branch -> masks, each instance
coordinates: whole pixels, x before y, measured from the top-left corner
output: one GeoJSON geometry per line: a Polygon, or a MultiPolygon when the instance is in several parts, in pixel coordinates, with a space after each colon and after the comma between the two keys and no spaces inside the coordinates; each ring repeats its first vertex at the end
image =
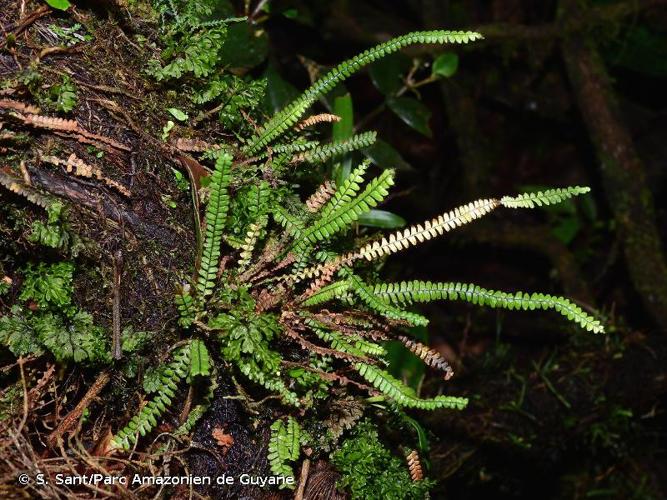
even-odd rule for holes
{"type": "MultiPolygon", "coordinates": [[[[487,39],[498,40],[524,41],[526,42],[568,37],[573,34],[587,31],[598,26],[621,20],[627,17],[657,6],[667,5],[667,0],[638,0],[630,2],[619,2],[609,5],[604,5],[589,9],[582,15],[559,19],[551,23],[536,25],[525,25],[509,23],[498,23],[477,26],[473,29],[483,34],[487,39]]],[[[479,48],[482,44],[472,44],[467,48],[472,49],[479,48]]]]}
{"type": "MultiPolygon", "coordinates": [[[[624,249],[626,264],[632,283],[641,297],[646,309],[663,329],[667,329],[667,264],[664,256],[660,233],[656,224],[653,196],[649,187],[644,166],[636,150],[629,132],[624,124],[622,114],[608,72],[593,40],[580,35],[571,37],[563,42],[562,51],[570,81],[584,121],[587,127],[600,164],[599,171],[624,249]]],[[[564,0],[563,4],[568,10],[568,17],[579,17],[578,4],[564,0]]]]}

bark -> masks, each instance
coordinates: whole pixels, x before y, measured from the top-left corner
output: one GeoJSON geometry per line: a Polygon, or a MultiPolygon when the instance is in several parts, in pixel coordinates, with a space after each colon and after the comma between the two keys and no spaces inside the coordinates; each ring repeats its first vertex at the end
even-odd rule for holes
{"type": "MultiPolygon", "coordinates": [[[[575,35],[562,42],[562,52],[575,97],[599,160],[599,170],[609,205],[615,218],[630,278],[646,309],[658,324],[667,332],[667,268],[658,229],[656,225],[653,198],[647,183],[645,169],[623,120],[622,114],[608,73],[594,42],[583,35],[575,35]]],[[[581,14],[569,9],[568,15],[577,17],[581,14]]],[[[564,7],[569,8],[571,2],[564,2],[564,7]]]]}

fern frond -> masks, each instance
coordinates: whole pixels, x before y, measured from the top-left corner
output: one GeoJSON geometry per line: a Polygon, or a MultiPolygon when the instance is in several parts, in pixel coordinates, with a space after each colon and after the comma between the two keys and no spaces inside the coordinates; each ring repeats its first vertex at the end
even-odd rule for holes
{"type": "Polygon", "coordinates": [[[424,476],[419,455],[416,450],[412,450],[407,456],[406,459],[408,467],[412,481],[418,481],[423,480],[424,476]]]}
{"type": "MultiPolygon", "coordinates": [[[[286,423],[281,419],[275,421],[271,426],[271,435],[268,447],[268,458],[271,470],[275,475],[287,477],[293,477],[293,471],[291,467],[287,462],[292,462],[298,459],[300,451],[300,446],[302,437],[300,426],[294,418],[289,416],[286,423]]],[[[294,484],[290,485],[284,484],[284,486],[294,488],[294,484]]]]}
{"type": "Polygon", "coordinates": [[[376,178],[369,183],[364,191],[326,216],[322,216],[319,220],[305,230],[301,236],[300,241],[295,244],[295,248],[299,249],[303,242],[313,244],[329,238],[336,233],[348,227],[363,214],[379,204],[388,194],[388,188],[394,184],[394,170],[385,170],[376,178]]]}
{"type": "Polygon", "coordinates": [[[305,299],[301,304],[305,307],[311,307],[331,300],[335,298],[339,298],[347,292],[350,287],[349,282],[345,280],[332,283],[322,288],[305,299]]]}
{"type": "Polygon", "coordinates": [[[295,127],[296,131],[300,131],[304,129],[320,123],[333,123],[341,121],[341,117],[333,114],[327,113],[322,113],[315,115],[311,116],[302,121],[295,127]]]}
{"type": "Polygon", "coordinates": [[[305,162],[317,164],[325,162],[331,158],[342,156],[348,153],[368,147],[375,143],[377,134],[375,131],[371,131],[351,136],[349,139],[333,142],[329,144],[324,144],[302,153],[294,157],[292,163],[305,162]]]}
{"type": "MultiPolygon", "coordinates": [[[[281,154],[287,154],[302,153],[311,150],[320,146],[320,141],[315,140],[311,141],[298,140],[294,142],[282,144],[277,144],[271,147],[270,153],[274,155],[281,154]]],[[[258,156],[258,159],[262,159],[269,156],[269,151],[258,156]]]]}
{"type": "Polygon", "coordinates": [[[46,209],[54,203],[56,199],[50,196],[41,193],[32,187],[25,184],[22,180],[18,178],[0,171],[0,185],[12,192],[21,196],[22,196],[32,203],[42,208],[46,209]]]}
{"type": "Polygon", "coordinates": [[[179,311],[179,324],[186,328],[190,326],[195,319],[197,311],[192,295],[190,295],[189,290],[184,290],[180,293],[176,294],[174,299],[179,311]]]}
{"type": "Polygon", "coordinates": [[[337,66],[316,82],[299,97],[273,116],[257,135],[253,137],[245,148],[245,152],[251,155],[256,153],[271,142],[299,120],[306,110],[322,96],[331,90],[339,83],[365,66],[380,58],[395,52],[407,46],[415,44],[430,44],[465,43],[482,38],[481,34],[473,32],[440,30],[434,31],[413,32],[393,39],[368,50],[351,59],[344,62],[337,66]]]}
{"type": "Polygon", "coordinates": [[[142,408],[140,412],[131,419],[129,423],[114,436],[111,441],[111,449],[129,449],[138,439],[139,435],[144,436],[157,426],[158,420],[171,404],[176,392],[178,382],[187,376],[190,370],[190,343],[179,349],[174,355],[174,359],[162,372],[157,389],[157,395],[142,408]]]}
{"type": "Polygon", "coordinates": [[[325,328],[318,322],[309,318],[306,323],[309,327],[317,336],[317,337],[326,342],[330,345],[332,349],[358,357],[365,357],[366,353],[349,342],[346,337],[337,332],[331,331],[325,328]]]}
{"type": "Polygon", "coordinates": [[[382,300],[374,294],[372,289],[365,284],[359,277],[351,273],[346,272],[351,288],[359,298],[366,306],[385,317],[397,321],[404,321],[416,326],[426,326],[429,322],[428,318],[415,313],[405,311],[382,300]]]}
{"type": "Polygon", "coordinates": [[[286,208],[277,205],[272,209],[272,214],[275,221],[284,228],[287,234],[295,238],[300,238],[305,229],[305,222],[297,216],[289,212],[286,208]]]}
{"type": "Polygon", "coordinates": [[[375,366],[361,363],[356,363],[355,368],[363,378],[385,396],[395,401],[399,406],[429,410],[433,410],[441,408],[456,409],[460,410],[466,407],[469,399],[442,395],[429,399],[422,399],[418,397],[413,389],[405,385],[385,371],[375,366]]]}
{"type": "Polygon", "coordinates": [[[239,271],[242,272],[250,263],[252,255],[260,235],[266,226],[268,219],[266,216],[261,216],[258,220],[250,225],[245,238],[241,246],[241,251],[238,266],[239,271]]]}
{"type": "Polygon", "coordinates": [[[315,214],[323,205],[329,201],[331,197],[335,194],[336,190],[335,184],[332,181],[328,180],[321,184],[318,188],[306,201],[305,204],[308,211],[315,214]]]}
{"type": "Polygon", "coordinates": [[[350,175],[344,180],[342,184],[335,192],[329,202],[325,204],[320,213],[320,218],[324,218],[341,207],[344,203],[349,203],[359,190],[360,186],[364,179],[364,175],[370,164],[370,160],[364,160],[361,164],[351,171],[350,175]]]}
{"type": "Polygon", "coordinates": [[[448,362],[444,359],[440,353],[418,341],[415,341],[405,336],[402,335],[397,338],[407,349],[424,361],[425,364],[433,368],[445,372],[444,379],[447,380],[451,379],[454,374],[453,370],[448,362]]]}
{"type": "Polygon", "coordinates": [[[536,206],[550,205],[559,203],[569,198],[590,192],[590,187],[573,186],[573,187],[551,189],[540,192],[526,193],[513,197],[505,196],[499,202],[504,206],[510,208],[533,208],[536,206]]]}
{"type": "Polygon", "coordinates": [[[190,343],[190,350],[191,354],[190,359],[190,370],[189,374],[191,378],[198,376],[211,376],[211,358],[204,342],[199,339],[193,339],[190,343]]]}
{"type": "Polygon", "coordinates": [[[437,283],[426,281],[411,281],[389,284],[385,283],[376,285],[372,291],[375,297],[387,303],[400,304],[410,304],[416,302],[429,302],[435,300],[461,300],[480,305],[495,308],[532,310],[537,309],[553,309],[585,329],[594,333],[604,333],[604,328],[600,322],[585,312],[578,306],[565,298],[546,294],[536,293],[530,294],[522,292],[510,293],[500,291],[488,290],[473,284],[451,283],[437,283]]]}
{"type": "Polygon", "coordinates": [[[358,250],[348,255],[344,260],[348,262],[361,258],[371,261],[380,257],[392,254],[422,242],[426,241],[481,217],[498,207],[499,203],[497,199],[482,199],[457,208],[430,221],[395,232],[387,238],[367,244],[358,250]]]}
{"type": "Polygon", "coordinates": [[[218,268],[223,230],[229,206],[229,194],[227,188],[231,178],[230,172],[232,161],[231,155],[225,153],[219,155],[215,164],[215,169],[211,177],[210,186],[210,197],[206,210],[206,228],[198,279],[197,290],[202,298],[212,293],[214,283],[218,268]]]}
{"type": "Polygon", "coordinates": [[[215,390],[218,386],[217,379],[217,370],[214,365],[212,367],[207,392],[203,397],[203,401],[192,409],[183,423],[178,427],[174,433],[177,436],[181,436],[189,434],[197,423],[203,416],[210,406],[214,396],[215,390]]]}

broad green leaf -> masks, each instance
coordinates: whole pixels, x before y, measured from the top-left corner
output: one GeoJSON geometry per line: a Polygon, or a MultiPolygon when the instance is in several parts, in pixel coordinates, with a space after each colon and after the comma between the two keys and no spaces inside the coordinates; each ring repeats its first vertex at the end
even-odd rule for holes
{"type": "Polygon", "coordinates": [[[235,68],[252,68],[260,64],[265,60],[268,50],[268,37],[265,31],[256,30],[253,26],[246,22],[241,22],[227,25],[227,33],[225,41],[220,54],[220,59],[225,65],[235,68]]]}
{"type": "Polygon", "coordinates": [[[185,121],[189,118],[188,117],[187,113],[186,113],[181,110],[177,108],[168,108],[168,112],[176,119],[180,121],[185,121]]]}
{"type": "Polygon", "coordinates": [[[372,81],[376,88],[386,95],[394,95],[400,90],[403,84],[402,79],[403,74],[409,70],[410,66],[410,61],[408,57],[401,53],[395,53],[378,60],[369,67],[369,73],[372,81]]]}
{"type": "Polygon", "coordinates": [[[406,220],[394,213],[382,210],[372,209],[368,212],[364,213],[359,216],[358,221],[359,224],[365,226],[386,229],[393,229],[403,227],[406,225],[406,220]]]}
{"type": "Polygon", "coordinates": [[[363,154],[374,163],[383,169],[392,168],[399,170],[413,170],[412,166],[403,159],[399,152],[388,143],[380,139],[376,139],[375,143],[369,147],[363,150],[363,154]]]}
{"type": "Polygon", "coordinates": [[[417,131],[428,137],[432,137],[432,132],[429,127],[429,122],[431,115],[431,111],[422,103],[414,98],[406,97],[400,97],[387,99],[387,103],[390,109],[403,121],[408,125],[417,131]]]}
{"type": "Polygon", "coordinates": [[[448,78],[454,75],[458,69],[459,59],[457,54],[452,52],[447,52],[438,56],[433,63],[432,68],[432,75],[435,76],[448,78]]]}
{"type": "MultiPolygon", "coordinates": [[[[332,137],[333,141],[340,141],[348,139],[354,134],[354,121],[353,102],[349,92],[334,99],[333,109],[333,113],[342,119],[338,122],[334,123],[332,137]]],[[[339,186],[344,181],[350,173],[352,166],[352,160],[349,154],[343,160],[336,164],[333,176],[339,186]]]]}
{"type": "Polygon", "coordinates": [[[299,91],[291,84],[282,78],[273,65],[269,65],[264,75],[267,80],[267,88],[264,101],[265,107],[271,112],[275,112],[281,109],[294,100],[299,95],[299,91]]]}
{"type": "Polygon", "coordinates": [[[211,374],[210,367],[210,357],[207,349],[203,341],[195,338],[191,343],[191,356],[190,375],[191,377],[200,376],[208,376],[211,374]]]}
{"type": "Polygon", "coordinates": [[[47,4],[53,8],[64,11],[68,9],[71,5],[71,3],[67,0],[45,0],[47,4]]]}

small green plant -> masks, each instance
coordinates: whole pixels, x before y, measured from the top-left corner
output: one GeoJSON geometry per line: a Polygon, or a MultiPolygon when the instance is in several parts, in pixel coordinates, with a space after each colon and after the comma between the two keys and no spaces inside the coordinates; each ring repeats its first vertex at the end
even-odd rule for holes
{"type": "Polygon", "coordinates": [[[276,475],[290,477],[294,476],[292,468],[287,462],[295,462],[299,457],[302,437],[300,427],[294,418],[288,417],[286,423],[281,419],[276,420],[271,427],[271,436],[268,449],[268,457],[272,472],[276,475]]]}
{"type": "MultiPolygon", "coordinates": [[[[53,264],[40,263],[36,265],[29,264],[23,271],[23,281],[19,298],[20,302],[12,307],[9,314],[0,318],[0,344],[7,346],[15,356],[39,355],[49,351],[57,361],[90,364],[107,364],[111,362],[108,343],[109,333],[103,328],[94,324],[92,315],[76,306],[72,300],[74,265],[68,261],[53,264]]],[[[127,329],[123,331],[122,346],[123,352],[135,352],[147,341],[145,334],[127,329]]]]}
{"type": "Polygon", "coordinates": [[[403,460],[393,455],[382,443],[379,437],[377,428],[368,421],[363,421],[357,425],[348,439],[344,440],[337,450],[331,455],[332,463],[342,474],[339,486],[349,491],[352,499],[368,499],[372,498],[395,499],[424,499],[433,484],[430,480],[412,480],[403,460]]]}
{"type": "Polygon", "coordinates": [[[70,77],[68,75],[64,75],[61,83],[53,85],[49,90],[49,100],[51,105],[58,111],[65,113],[71,112],[77,104],[77,100],[76,88],[70,77]]]}

